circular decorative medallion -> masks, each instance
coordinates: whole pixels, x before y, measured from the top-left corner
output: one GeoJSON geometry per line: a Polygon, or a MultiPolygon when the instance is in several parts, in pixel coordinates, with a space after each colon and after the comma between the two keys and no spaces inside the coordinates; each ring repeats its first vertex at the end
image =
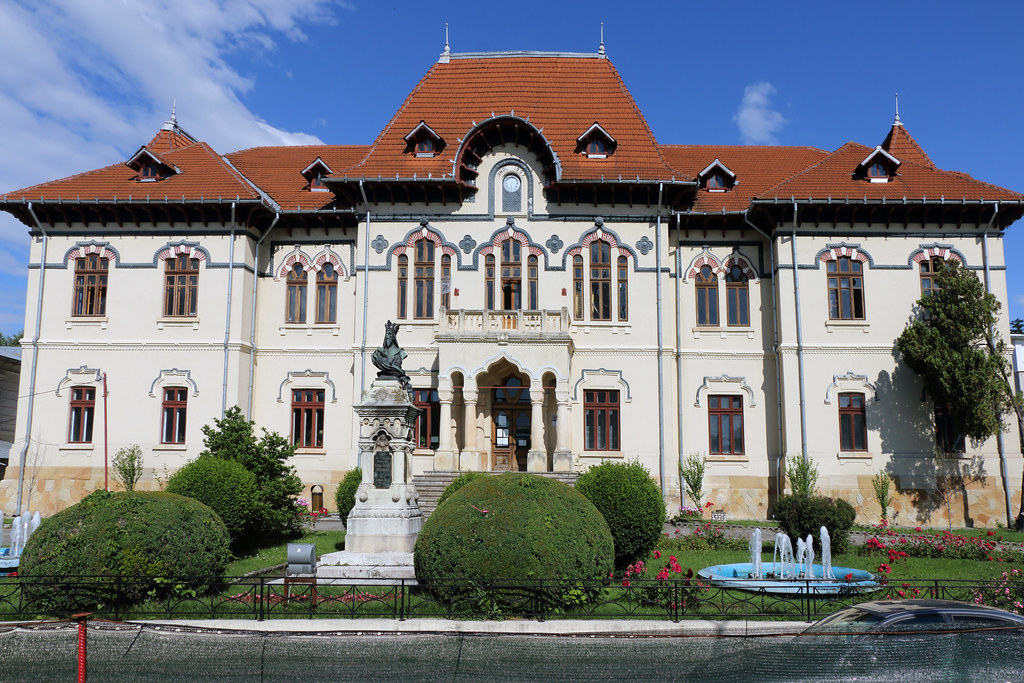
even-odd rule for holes
{"type": "Polygon", "coordinates": [[[503,180],[503,187],[506,192],[513,193],[519,190],[521,185],[521,182],[518,176],[514,174],[507,174],[503,180]]]}

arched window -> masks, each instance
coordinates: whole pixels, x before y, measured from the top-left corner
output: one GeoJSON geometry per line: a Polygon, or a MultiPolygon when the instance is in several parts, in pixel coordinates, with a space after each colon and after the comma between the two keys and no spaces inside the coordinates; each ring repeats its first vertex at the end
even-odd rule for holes
{"type": "Polygon", "coordinates": [[[517,310],[521,308],[522,275],[521,270],[521,244],[517,241],[510,238],[502,242],[502,263],[501,272],[502,310],[517,310]]]}
{"type": "Polygon", "coordinates": [[[538,278],[539,272],[538,257],[532,254],[528,259],[528,310],[539,310],[539,283],[538,278]]]}
{"type": "Polygon", "coordinates": [[[726,275],[727,307],[727,325],[732,326],[749,326],[749,296],[748,279],[741,266],[732,265],[726,275]]]}
{"type": "Polygon", "coordinates": [[[164,315],[168,317],[196,317],[197,311],[199,260],[183,254],[165,260],[165,298],[164,315]]]}
{"type": "Polygon", "coordinates": [[[398,257],[398,294],[398,306],[397,317],[403,319],[407,317],[408,265],[408,256],[403,254],[398,257]]]}
{"type": "Polygon", "coordinates": [[[707,179],[705,187],[709,190],[716,190],[723,191],[728,189],[726,180],[723,174],[719,173],[712,173],[707,179]]]}
{"type": "Polygon", "coordinates": [[[919,263],[919,269],[921,292],[924,297],[940,291],[936,280],[936,276],[939,271],[945,267],[945,261],[940,257],[933,257],[919,263]]]}
{"type": "Polygon", "coordinates": [[[576,320],[582,320],[584,316],[583,312],[584,306],[583,302],[584,278],[583,258],[580,254],[573,257],[573,315],[576,320]]]}
{"type": "Polygon", "coordinates": [[[451,256],[447,254],[443,254],[441,260],[441,305],[444,309],[449,310],[451,303],[451,256]]]}
{"type": "Polygon", "coordinates": [[[718,296],[718,284],[716,275],[710,266],[704,264],[696,275],[696,298],[697,320],[698,326],[719,326],[718,296]]]}
{"type": "Polygon", "coordinates": [[[618,320],[623,321],[628,320],[628,259],[624,256],[619,256],[617,260],[617,277],[618,299],[618,320]]]}
{"type": "Polygon", "coordinates": [[[847,257],[841,257],[827,262],[828,281],[829,311],[831,319],[865,319],[863,292],[863,270],[862,263],[847,257]]]}
{"type": "Polygon", "coordinates": [[[287,285],[286,318],[287,323],[306,323],[307,274],[301,263],[295,263],[288,272],[287,285]]]}
{"type": "Polygon", "coordinates": [[[884,164],[879,161],[876,161],[869,166],[868,171],[868,178],[888,178],[889,174],[888,170],[884,164]]]}
{"type": "Polygon", "coordinates": [[[602,240],[596,240],[590,244],[590,275],[591,297],[591,320],[611,320],[611,279],[610,244],[602,240]]]}
{"type": "Polygon", "coordinates": [[[433,317],[434,278],[434,243],[426,238],[416,241],[415,248],[415,319],[427,319],[433,317]]]}
{"type": "Polygon", "coordinates": [[[606,156],[606,146],[604,141],[598,138],[592,138],[588,144],[587,143],[586,152],[588,157],[593,157],[602,158],[606,156]]]}
{"type": "Polygon", "coordinates": [[[485,259],[485,307],[489,310],[494,310],[495,306],[495,258],[493,254],[488,254],[485,259]]]}
{"type": "Polygon", "coordinates": [[[75,283],[72,316],[104,316],[109,259],[103,258],[95,254],[91,254],[84,257],[76,259],[75,276],[75,283]]]}
{"type": "Polygon", "coordinates": [[[418,141],[416,145],[416,156],[426,156],[430,157],[434,156],[435,150],[434,139],[425,136],[418,141]]]}
{"type": "Polygon", "coordinates": [[[337,294],[338,274],[333,265],[327,261],[317,275],[317,323],[337,323],[337,294]]]}

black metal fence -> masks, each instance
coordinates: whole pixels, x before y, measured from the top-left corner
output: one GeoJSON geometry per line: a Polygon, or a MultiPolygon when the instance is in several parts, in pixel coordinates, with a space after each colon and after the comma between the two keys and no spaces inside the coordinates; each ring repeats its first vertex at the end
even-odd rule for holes
{"type": "Polygon", "coordinates": [[[1024,582],[931,580],[888,583],[873,590],[826,593],[809,580],[787,594],[747,591],[712,585],[699,579],[632,580],[627,587],[620,582],[547,579],[507,581],[479,579],[359,580],[358,584],[330,579],[220,578],[207,580],[142,577],[22,577],[0,579],[0,621],[67,617],[82,612],[109,619],[235,619],[324,618],[345,619],[378,618],[402,620],[420,618],[491,619],[495,618],[554,619],[658,619],[676,622],[686,619],[750,619],[813,620],[855,603],[880,599],[935,598],[1009,605],[1024,596],[1024,582]]]}

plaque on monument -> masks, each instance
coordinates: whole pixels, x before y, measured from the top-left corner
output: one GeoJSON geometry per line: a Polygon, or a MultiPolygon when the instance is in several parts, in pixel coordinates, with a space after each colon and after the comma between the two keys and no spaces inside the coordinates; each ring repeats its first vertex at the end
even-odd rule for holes
{"type": "Polygon", "coordinates": [[[378,451],[374,451],[373,464],[373,479],[375,488],[382,489],[386,489],[390,487],[392,482],[392,453],[389,451],[378,451]]]}

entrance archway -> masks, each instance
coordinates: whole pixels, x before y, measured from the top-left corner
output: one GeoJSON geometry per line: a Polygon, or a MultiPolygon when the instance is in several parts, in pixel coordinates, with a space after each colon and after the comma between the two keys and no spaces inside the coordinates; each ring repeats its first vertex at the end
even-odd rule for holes
{"type": "Polygon", "coordinates": [[[517,376],[513,374],[508,376],[492,390],[492,470],[497,471],[527,471],[527,455],[531,445],[531,404],[528,386],[517,376]]]}

